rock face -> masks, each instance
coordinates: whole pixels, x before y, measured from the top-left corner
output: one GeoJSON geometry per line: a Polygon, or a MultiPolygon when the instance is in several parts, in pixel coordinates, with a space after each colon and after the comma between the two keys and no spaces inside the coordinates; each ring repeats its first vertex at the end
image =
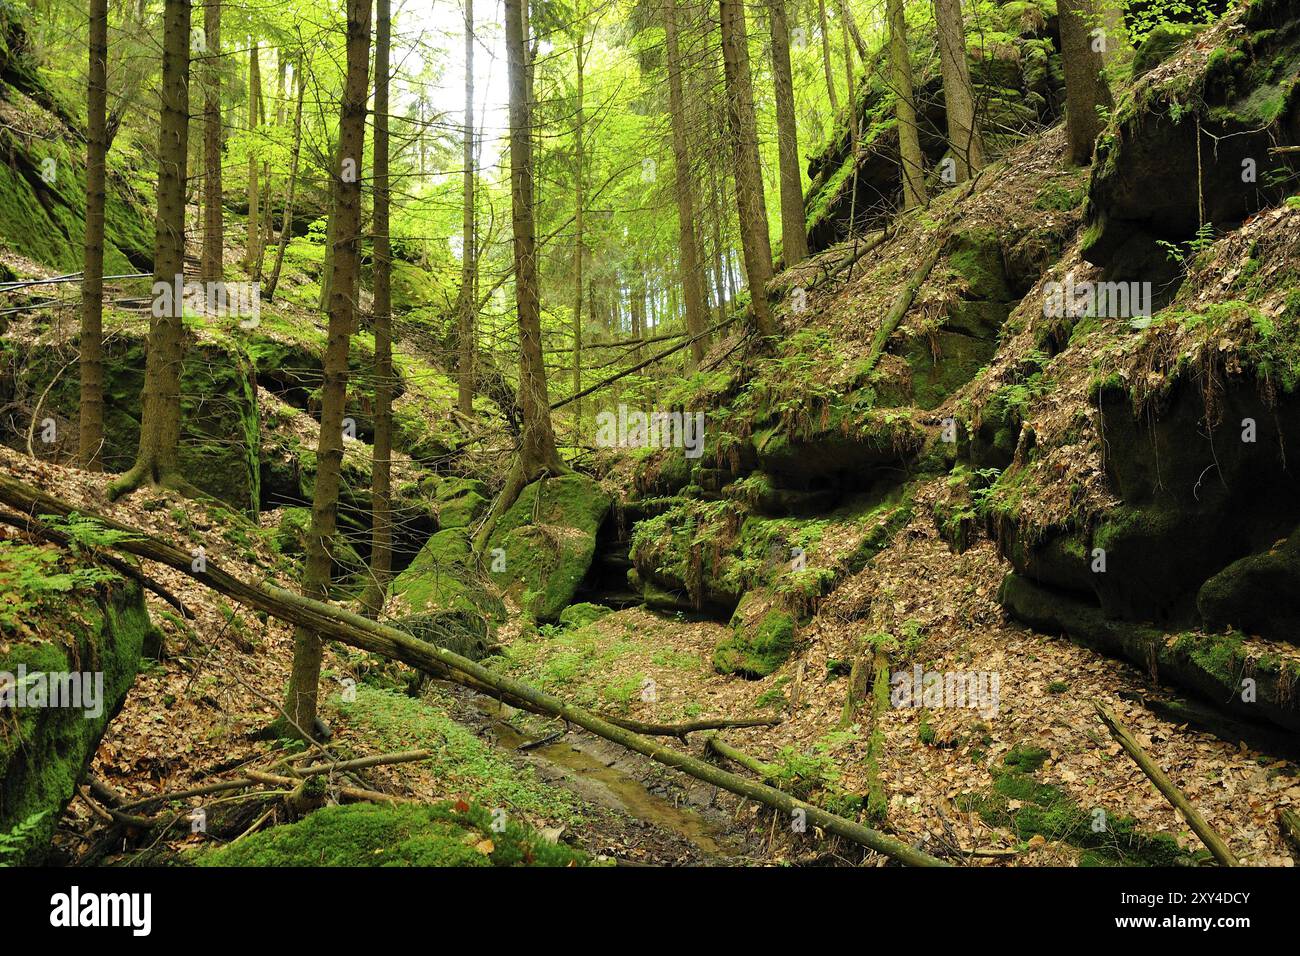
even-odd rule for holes
{"type": "Polygon", "coordinates": [[[1203,222],[1219,231],[1236,227],[1250,215],[1276,203],[1293,188],[1300,164],[1293,155],[1271,153],[1270,148],[1300,143],[1300,110],[1296,109],[1295,77],[1300,64],[1300,13],[1292,3],[1254,2],[1244,11],[1239,30],[1215,29],[1199,34],[1196,46],[1185,46],[1171,57],[1170,69],[1151,69],[1117,108],[1113,129],[1100,139],[1090,189],[1084,259],[1108,269],[1108,278],[1163,283],[1174,277],[1167,254],[1158,242],[1182,243],[1192,239],[1203,222]],[[1202,50],[1209,38],[1219,46],[1202,50]]]}
{"type": "Polygon", "coordinates": [[[523,607],[539,621],[554,622],[573,598],[589,569],[594,555],[598,530],[610,510],[611,498],[592,480],[575,474],[543,479],[526,486],[513,506],[499,519],[488,544],[488,560],[493,561],[492,577],[504,590],[515,595],[523,607]],[[504,563],[499,569],[496,563],[499,557],[504,563]]]}
{"type": "Polygon", "coordinates": [[[102,673],[102,698],[93,713],[84,708],[36,706],[0,709],[5,726],[0,735],[0,834],[7,834],[34,815],[41,814],[35,826],[27,832],[17,856],[6,858],[5,863],[37,865],[46,853],[60,815],[73,796],[107,726],[120,709],[137,672],[142,647],[152,628],[140,587],[135,582],[117,580],[91,591],[77,591],[67,597],[60,643],[13,641],[0,642],[0,673],[16,676],[24,666],[29,679],[35,674],[102,673]]]}
{"type": "MultiPolygon", "coordinates": [[[[901,195],[898,138],[894,96],[888,84],[887,51],[881,50],[866,71],[855,108],[861,129],[860,151],[856,164],[850,160],[851,138],[847,124],[841,124],[827,145],[809,160],[810,187],[804,199],[810,250],[817,253],[846,238],[851,215],[859,231],[883,224],[895,211],[901,195]]],[[[1013,0],[993,8],[993,21],[969,36],[972,78],[982,110],[986,146],[995,157],[1021,134],[1052,124],[1059,116],[1063,100],[1063,78],[1059,57],[1054,3],[1031,0],[1013,0]]],[[[919,138],[932,190],[947,188],[936,168],[947,153],[946,122],[935,36],[912,28],[911,39],[919,138]]]]}
{"type": "MultiPolygon", "coordinates": [[[[253,366],[238,340],[208,331],[186,347],[181,376],[181,438],[179,453],[181,473],[198,487],[238,511],[255,515],[260,503],[259,418],[253,366]]],[[[145,374],[146,328],[119,329],[105,340],[105,442],[103,454],[106,471],[125,471],[133,464],[139,440],[139,409],[145,374]]],[[[55,442],[35,442],[37,452],[54,453],[65,459],[76,454],[80,381],[74,371],[62,369],[68,358],[63,352],[33,346],[25,354],[16,379],[6,383],[13,396],[28,396],[32,406],[45,393],[40,418],[52,417],[55,422],[55,442]]],[[[26,450],[26,434],[12,432],[4,437],[9,445],[26,450]]]]}

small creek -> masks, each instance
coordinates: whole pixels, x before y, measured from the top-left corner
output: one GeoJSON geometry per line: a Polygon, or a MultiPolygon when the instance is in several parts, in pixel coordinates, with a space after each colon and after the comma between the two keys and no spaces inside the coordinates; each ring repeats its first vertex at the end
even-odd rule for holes
{"type": "Polygon", "coordinates": [[[622,813],[676,834],[710,857],[735,857],[744,852],[738,840],[727,833],[727,815],[720,810],[708,809],[702,812],[689,806],[680,806],[670,799],[652,792],[638,779],[631,755],[625,755],[620,747],[597,738],[568,736],[526,751],[518,751],[519,747],[531,741],[507,721],[513,710],[489,698],[478,698],[475,702],[478,710],[488,718],[488,727],[497,745],[518,755],[545,771],[547,764],[568,787],[590,802],[622,813]]]}

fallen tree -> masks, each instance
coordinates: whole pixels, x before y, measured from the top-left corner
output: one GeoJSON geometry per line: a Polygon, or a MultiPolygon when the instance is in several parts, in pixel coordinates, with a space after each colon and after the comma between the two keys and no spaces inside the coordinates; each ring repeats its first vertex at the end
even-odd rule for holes
{"type": "Polygon", "coordinates": [[[9,476],[0,476],[0,501],[23,514],[28,530],[40,536],[49,530],[42,516],[65,516],[75,511],[125,535],[112,547],[173,568],[239,603],[346,645],[405,663],[429,674],[482,690],[508,701],[519,700],[684,773],[777,810],[792,819],[801,815],[805,822],[911,866],[947,866],[943,861],[881,832],[826,811],[775,788],[745,778],[636,734],[580,707],[392,627],[271,585],[249,583],[225,571],[209,559],[201,572],[193,569],[191,554],[144,531],[58,499],[9,476]]]}

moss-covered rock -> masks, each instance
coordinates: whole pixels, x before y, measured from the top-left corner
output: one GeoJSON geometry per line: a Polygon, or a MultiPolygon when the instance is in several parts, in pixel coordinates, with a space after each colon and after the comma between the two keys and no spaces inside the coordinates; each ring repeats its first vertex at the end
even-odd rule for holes
{"type": "Polygon", "coordinates": [[[559,623],[565,627],[576,628],[584,627],[613,613],[612,609],[601,605],[584,602],[566,607],[559,616],[559,623]]]}
{"type": "Polygon", "coordinates": [[[588,861],[582,852],[548,842],[530,828],[507,818],[499,822],[488,809],[475,805],[441,803],[422,806],[382,806],[367,804],[325,807],[292,824],[281,826],[252,835],[231,846],[202,855],[198,861],[202,866],[263,867],[341,866],[346,867],[577,866],[588,861]]]}
{"type": "MultiPolygon", "coordinates": [[[[102,696],[93,707],[53,706],[0,707],[4,725],[0,732],[0,834],[7,834],[26,821],[37,818],[14,855],[2,861],[11,864],[37,864],[44,857],[61,814],[86,771],[107,726],[120,709],[137,672],[142,648],[153,631],[140,587],[133,581],[113,580],[95,587],[74,586],[71,592],[28,612],[28,633],[51,633],[53,638],[25,638],[9,632],[0,636],[0,680],[7,685],[24,667],[29,682],[34,675],[102,674],[102,696]]],[[[0,551],[0,580],[12,601],[23,592],[12,576],[16,573],[13,553],[0,551]]],[[[5,698],[17,703],[16,690],[11,686],[5,698]]],[[[39,679],[28,686],[29,693],[47,681],[39,679]]]]}
{"type": "Polygon", "coordinates": [[[593,480],[574,473],[540,480],[527,485],[493,530],[488,546],[493,561],[492,578],[505,590],[516,595],[524,608],[539,621],[555,621],[563,609],[569,604],[590,567],[595,551],[597,533],[610,508],[611,498],[593,480]],[[497,558],[503,559],[499,569],[496,565],[497,558]]]}
{"type": "Polygon", "coordinates": [[[1215,630],[1236,629],[1274,639],[1300,643],[1300,530],[1266,552],[1239,559],[1211,578],[1201,587],[1197,599],[1197,607],[1206,626],[1215,630]]]}
{"type": "Polygon", "coordinates": [[[448,529],[432,535],[409,566],[394,578],[389,589],[389,611],[395,625],[417,637],[475,659],[486,654],[492,624],[504,615],[504,607],[491,585],[477,571],[470,538],[464,529],[448,529]]]}
{"type": "Polygon", "coordinates": [[[749,592],[741,601],[731,621],[731,633],[720,641],[714,651],[713,666],[719,673],[734,674],[753,679],[760,679],[771,674],[788,659],[794,647],[796,626],[794,619],[789,613],[775,606],[770,596],[759,592],[749,592]]]}
{"type": "Polygon", "coordinates": [[[439,481],[434,497],[437,503],[439,526],[445,528],[468,527],[485,513],[490,500],[490,492],[486,485],[477,479],[458,477],[450,477],[439,481]]]}
{"type": "MultiPolygon", "coordinates": [[[[240,512],[255,515],[260,503],[260,427],[254,370],[240,339],[208,329],[196,336],[191,329],[183,360],[180,383],[181,405],[181,439],[178,449],[180,472],[192,484],[240,512]]],[[[139,412],[146,365],[147,332],[138,325],[117,327],[105,340],[105,440],[102,454],[106,471],[126,471],[134,461],[139,443],[139,412]]],[[[12,387],[34,404],[45,393],[42,415],[55,418],[57,440],[41,449],[62,456],[75,456],[79,416],[79,377],[62,370],[69,358],[59,350],[36,344],[14,343],[20,355],[17,361],[18,377],[12,387]]],[[[6,435],[9,444],[25,449],[26,433],[6,435]]]]}

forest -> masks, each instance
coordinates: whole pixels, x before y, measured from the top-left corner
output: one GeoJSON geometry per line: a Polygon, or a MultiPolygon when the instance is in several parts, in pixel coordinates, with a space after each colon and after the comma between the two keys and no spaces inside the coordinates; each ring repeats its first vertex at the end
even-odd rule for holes
{"type": "Polygon", "coordinates": [[[55,873],[52,926],[105,926],[68,873],[157,871],[197,880],[213,868],[472,867],[840,869],[965,868],[989,877],[1044,868],[1285,869],[1300,861],[1300,173],[1300,2],[1261,0],[311,0],[245,6],[216,0],[0,0],[0,866],[55,873]]]}

